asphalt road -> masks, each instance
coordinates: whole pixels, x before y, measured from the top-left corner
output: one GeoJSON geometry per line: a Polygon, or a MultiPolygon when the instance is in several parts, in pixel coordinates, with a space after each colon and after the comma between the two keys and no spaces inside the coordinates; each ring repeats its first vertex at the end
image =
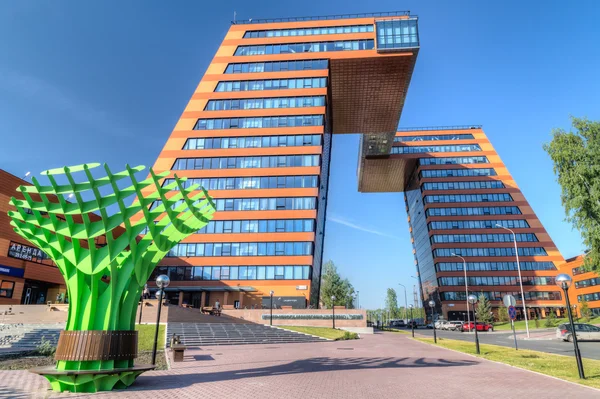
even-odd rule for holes
{"type": "MultiPolygon", "coordinates": [[[[519,349],[528,349],[543,352],[570,356],[574,356],[573,343],[561,341],[556,339],[548,340],[529,340],[517,339],[519,349]]],[[[504,346],[514,348],[514,340],[512,332],[496,332],[492,333],[478,332],[480,343],[504,346]]],[[[580,342],[579,346],[582,357],[600,360],[600,342],[580,342]]],[[[437,336],[450,339],[469,341],[474,342],[474,333],[465,333],[450,331],[437,330],[437,336]]],[[[433,330],[429,329],[417,329],[414,333],[431,337],[433,336],[433,330]]],[[[525,337],[525,332],[517,332],[517,337],[525,337]]],[[[410,328],[406,330],[410,332],[410,328]]]]}

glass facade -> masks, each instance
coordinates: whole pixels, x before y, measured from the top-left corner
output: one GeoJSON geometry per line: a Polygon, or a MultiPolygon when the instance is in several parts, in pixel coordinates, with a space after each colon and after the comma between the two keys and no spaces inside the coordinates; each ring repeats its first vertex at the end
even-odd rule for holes
{"type": "Polygon", "coordinates": [[[424,153],[451,152],[460,152],[481,151],[480,145],[476,144],[466,144],[462,145],[424,146],[396,146],[392,147],[391,154],[401,154],[424,153]]]}
{"type": "Polygon", "coordinates": [[[233,110],[238,109],[260,109],[283,108],[296,108],[322,106],[325,105],[325,96],[305,96],[303,97],[288,97],[266,98],[242,99],[218,100],[210,100],[205,107],[205,111],[233,110]]]}
{"type": "Polygon", "coordinates": [[[453,208],[430,208],[426,210],[427,216],[462,216],[485,215],[519,215],[521,212],[518,207],[510,206],[500,207],[475,207],[453,208]]]}
{"type": "Polygon", "coordinates": [[[215,199],[216,207],[217,211],[253,211],[276,210],[311,210],[316,209],[316,198],[312,197],[295,197],[279,198],[252,198],[230,199],[215,199]]]}
{"type": "Polygon", "coordinates": [[[170,250],[166,257],[235,257],[239,256],[243,257],[252,256],[303,256],[312,255],[313,251],[313,242],[236,242],[232,243],[180,243],[170,250]]]}
{"type": "MultiPolygon", "coordinates": [[[[467,271],[518,271],[517,262],[466,262],[467,271]]],[[[523,261],[519,262],[521,270],[532,271],[556,270],[556,266],[552,262],[544,261],[539,262],[523,261]]],[[[441,262],[436,264],[436,268],[438,272],[447,272],[462,271],[464,270],[464,266],[463,262],[441,262]]]]}
{"type": "Polygon", "coordinates": [[[319,166],[320,155],[289,155],[287,156],[272,156],[240,157],[190,158],[180,158],[175,161],[172,170],[235,169],[260,168],[295,167],[304,167],[319,166]]]}
{"type": "MultiPolygon", "coordinates": [[[[252,177],[192,178],[188,179],[182,184],[184,188],[188,188],[195,184],[203,187],[208,190],[218,190],[263,189],[290,188],[313,188],[318,187],[318,176],[266,176],[264,177],[252,177]]],[[[173,183],[174,179],[165,179],[163,186],[173,183]]]]}
{"type": "Polygon", "coordinates": [[[529,226],[526,220],[475,220],[473,221],[435,221],[429,223],[428,228],[431,230],[441,229],[441,230],[464,229],[489,229],[496,228],[496,224],[499,224],[504,227],[511,228],[528,228],[529,226]]]}
{"type": "Polygon", "coordinates": [[[245,56],[279,54],[292,54],[316,52],[330,52],[360,50],[369,50],[374,48],[374,40],[370,39],[364,40],[333,41],[323,42],[314,42],[300,43],[278,44],[256,45],[250,45],[238,46],[234,54],[236,56],[245,56]]]}
{"type": "Polygon", "coordinates": [[[221,234],[256,233],[314,232],[315,225],[313,219],[270,219],[266,220],[240,220],[218,221],[211,221],[203,228],[196,233],[198,234],[221,234]]]}
{"type": "Polygon", "coordinates": [[[599,282],[600,284],[600,278],[596,277],[595,278],[585,279],[587,280],[576,281],[574,282],[575,286],[575,288],[585,288],[585,287],[598,285],[599,282]]]}
{"type": "Polygon", "coordinates": [[[327,78],[319,77],[312,78],[279,79],[256,80],[240,81],[233,81],[219,82],[214,92],[229,92],[252,91],[277,90],[319,88],[323,88],[327,86],[327,78]]]}
{"type": "Polygon", "coordinates": [[[496,176],[496,170],[489,168],[476,169],[446,169],[442,170],[438,169],[434,170],[422,170],[420,173],[420,177],[425,178],[435,178],[458,177],[467,177],[490,176],[496,176]]]}
{"type": "Polygon", "coordinates": [[[389,50],[419,47],[419,39],[417,29],[417,19],[396,19],[394,20],[376,21],[377,45],[378,50],[389,50]]]}
{"type": "MultiPolygon", "coordinates": [[[[515,256],[515,251],[513,247],[507,248],[456,248],[452,249],[444,248],[438,248],[434,250],[434,257],[451,257],[453,253],[465,257],[502,257],[515,256]]],[[[518,252],[519,256],[544,256],[548,254],[545,249],[541,247],[519,247],[518,252]]]]}
{"type": "Polygon", "coordinates": [[[265,117],[252,117],[230,118],[208,119],[199,119],[194,127],[194,130],[234,129],[251,128],[301,127],[312,126],[322,126],[324,121],[323,115],[307,115],[303,116],[287,116],[265,117]]]}
{"type": "Polygon", "coordinates": [[[493,181],[479,181],[457,182],[439,182],[423,183],[422,190],[465,190],[488,189],[505,188],[504,184],[500,181],[491,180],[493,181]]]}
{"type": "Polygon", "coordinates": [[[427,135],[405,136],[397,136],[394,138],[394,142],[402,142],[425,141],[429,141],[452,140],[461,140],[474,139],[474,136],[471,134],[447,134],[443,135],[427,135]]]}
{"type": "Polygon", "coordinates": [[[260,136],[238,137],[193,138],[188,139],[182,149],[214,149],[237,148],[257,148],[280,147],[307,146],[317,146],[321,145],[321,141],[322,135],[281,135],[277,136],[260,136]]]}
{"type": "MultiPolygon", "coordinates": [[[[557,291],[544,292],[534,291],[524,291],[525,299],[529,301],[544,300],[562,300],[561,292],[557,291]]],[[[502,301],[502,298],[506,295],[511,295],[515,297],[517,301],[520,301],[522,297],[520,291],[503,292],[491,291],[482,291],[477,293],[477,295],[483,294],[488,300],[495,301],[502,301]]],[[[449,292],[442,292],[441,294],[442,300],[451,301],[466,301],[466,294],[464,290],[463,291],[449,292]]]]}
{"type": "Polygon", "coordinates": [[[461,202],[459,203],[478,202],[512,202],[512,197],[508,194],[451,194],[449,195],[428,195],[424,197],[425,203],[454,203],[461,202]]]}
{"type": "Polygon", "coordinates": [[[307,36],[335,34],[363,33],[368,32],[373,32],[374,28],[372,24],[360,25],[336,26],[305,28],[281,29],[267,30],[256,30],[248,31],[244,34],[244,38],[282,37],[297,36],[307,36]]]}
{"type": "MultiPolygon", "coordinates": [[[[470,276],[468,279],[468,286],[515,286],[520,285],[518,276],[470,276]]],[[[523,285],[555,285],[555,281],[554,277],[533,277],[523,276],[522,281],[523,285]]],[[[465,281],[464,277],[439,277],[440,286],[465,286],[465,281]]]]}
{"type": "MultiPolygon", "coordinates": [[[[513,242],[513,238],[512,234],[451,234],[449,235],[433,235],[431,238],[432,243],[480,243],[509,242],[513,242]]],[[[517,242],[538,242],[536,235],[532,233],[517,233],[515,236],[517,242]]]]}
{"type": "Polygon", "coordinates": [[[311,278],[311,266],[307,265],[302,266],[288,265],[283,266],[278,266],[160,266],[156,267],[149,280],[155,280],[159,275],[163,274],[168,275],[171,281],[181,281],[236,280],[306,280],[311,278]]]}
{"type": "Polygon", "coordinates": [[[320,70],[328,68],[328,60],[321,59],[319,60],[271,61],[265,62],[232,63],[228,65],[225,72],[226,74],[239,73],[251,73],[272,72],[289,71],[312,70],[320,70]]]}
{"type": "Polygon", "coordinates": [[[419,158],[419,165],[425,166],[430,165],[435,165],[458,164],[469,164],[490,163],[486,156],[474,156],[472,157],[451,157],[429,158],[419,158]]]}

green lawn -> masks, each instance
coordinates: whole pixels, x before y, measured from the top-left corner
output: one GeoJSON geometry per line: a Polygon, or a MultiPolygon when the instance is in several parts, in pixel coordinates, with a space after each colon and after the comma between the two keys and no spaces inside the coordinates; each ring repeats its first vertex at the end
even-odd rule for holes
{"type": "MultiPolygon", "coordinates": [[[[538,327],[536,327],[535,320],[529,320],[529,329],[531,330],[549,328],[553,328],[562,323],[568,323],[568,318],[559,318],[554,321],[553,327],[547,327],[544,319],[538,321],[538,327]]],[[[511,330],[511,325],[510,321],[505,323],[494,323],[494,330],[497,331],[507,330],[511,330]]],[[[600,324],[600,317],[596,318],[592,318],[589,322],[584,320],[585,319],[574,320],[574,322],[577,322],[593,324],[600,324]]],[[[525,321],[515,321],[515,328],[518,332],[519,330],[525,331],[525,321]]]]}
{"type": "Polygon", "coordinates": [[[293,331],[309,334],[329,339],[336,340],[358,339],[358,334],[342,330],[324,327],[314,327],[292,326],[278,326],[278,327],[293,331]]]}
{"type": "MultiPolygon", "coordinates": [[[[153,346],[155,330],[155,325],[145,324],[147,325],[136,325],[135,329],[139,331],[138,336],[138,352],[153,351],[153,346]]],[[[164,342],[165,325],[160,325],[159,327],[158,350],[161,350],[162,347],[161,342],[164,342]]]]}
{"type": "MultiPolygon", "coordinates": [[[[600,360],[583,359],[586,380],[580,380],[578,376],[578,372],[575,358],[573,357],[550,354],[535,351],[525,350],[515,350],[511,348],[485,344],[480,345],[481,355],[475,355],[475,343],[462,341],[445,339],[438,338],[438,346],[470,354],[487,359],[504,363],[521,368],[534,371],[551,376],[600,389],[600,360]]],[[[415,338],[416,340],[435,345],[432,338],[415,338]]]]}

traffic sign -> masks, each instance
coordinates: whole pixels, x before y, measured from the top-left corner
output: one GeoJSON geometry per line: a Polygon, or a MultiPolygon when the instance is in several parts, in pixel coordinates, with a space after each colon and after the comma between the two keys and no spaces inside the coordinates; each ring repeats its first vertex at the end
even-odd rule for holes
{"type": "Polygon", "coordinates": [[[504,295],[503,298],[503,302],[506,307],[515,306],[516,306],[516,300],[514,296],[510,295],[504,295]]]}
{"type": "Polygon", "coordinates": [[[508,313],[509,317],[511,320],[515,320],[516,318],[516,308],[513,306],[509,306],[508,309],[508,313]]]}

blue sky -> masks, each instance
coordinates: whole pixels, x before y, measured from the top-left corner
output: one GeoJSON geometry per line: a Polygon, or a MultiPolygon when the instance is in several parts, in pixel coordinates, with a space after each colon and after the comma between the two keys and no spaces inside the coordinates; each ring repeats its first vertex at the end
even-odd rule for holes
{"type": "MultiPolygon", "coordinates": [[[[30,1],[0,2],[0,153],[0,167],[18,175],[66,165],[88,162],[107,162],[116,170],[126,163],[152,165],[225,34],[235,10],[239,18],[261,18],[402,10],[409,10],[419,16],[421,48],[400,125],[404,127],[470,124],[481,124],[563,255],[572,257],[582,251],[580,235],[565,222],[557,184],[542,144],[549,140],[552,127],[569,128],[569,114],[600,120],[600,48],[599,7],[593,0],[577,2],[576,7],[563,2],[398,1],[242,1],[212,2],[188,1],[170,2],[137,0],[124,2],[30,1]]],[[[361,306],[376,307],[383,305],[386,288],[402,283],[411,288],[415,272],[402,194],[361,194],[356,191],[357,136],[335,137],[326,241],[325,259],[332,259],[360,292],[361,306]]]]}

